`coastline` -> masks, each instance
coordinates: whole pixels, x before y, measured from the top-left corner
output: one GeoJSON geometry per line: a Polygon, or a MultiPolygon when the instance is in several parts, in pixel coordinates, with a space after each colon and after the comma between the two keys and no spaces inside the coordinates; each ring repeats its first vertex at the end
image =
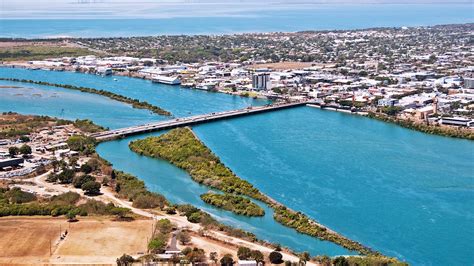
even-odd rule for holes
{"type": "Polygon", "coordinates": [[[350,110],[339,108],[328,107],[324,108],[319,105],[311,104],[307,104],[307,106],[324,110],[334,111],[352,115],[357,115],[365,117],[387,123],[392,124],[408,129],[416,131],[427,134],[440,136],[470,140],[474,140],[474,130],[467,128],[458,128],[447,126],[435,125],[429,124],[429,125],[409,119],[403,119],[398,117],[394,117],[380,113],[370,112],[353,112],[350,110]]]}

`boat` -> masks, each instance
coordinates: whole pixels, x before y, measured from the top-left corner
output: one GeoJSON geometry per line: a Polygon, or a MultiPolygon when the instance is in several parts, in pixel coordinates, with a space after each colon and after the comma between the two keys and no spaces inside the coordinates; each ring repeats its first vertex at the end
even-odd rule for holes
{"type": "Polygon", "coordinates": [[[157,83],[161,83],[171,85],[180,85],[181,83],[180,79],[176,77],[172,77],[157,75],[156,75],[152,77],[152,82],[157,83]]]}

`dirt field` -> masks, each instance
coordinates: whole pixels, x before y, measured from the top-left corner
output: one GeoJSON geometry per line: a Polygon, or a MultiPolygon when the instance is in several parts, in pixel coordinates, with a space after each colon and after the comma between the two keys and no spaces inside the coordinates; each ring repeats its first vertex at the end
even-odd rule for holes
{"type": "Polygon", "coordinates": [[[64,218],[7,217],[0,219],[0,264],[9,263],[27,263],[31,264],[44,263],[81,263],[114,264],[117,257],[125,253],[133,255],[146,251],[147,239],[151,232],[152,220],[138,220],[131,222],[117,222],[104,218],[82,218],[76,223],[67,223],[64,218]],[[63,233],[67,228],[68,234],[64,240],[59,241],[60,228],[63,233]],[[51,246],[52,256],[50,256],[50,242],[51,246]]]}

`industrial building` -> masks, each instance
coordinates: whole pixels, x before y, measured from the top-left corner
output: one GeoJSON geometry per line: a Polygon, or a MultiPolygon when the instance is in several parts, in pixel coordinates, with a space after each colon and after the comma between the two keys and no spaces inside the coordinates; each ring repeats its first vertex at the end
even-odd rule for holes
{"type": "Polygon", "coordinates": [[[22,158],[9,158],[7,159],[0,159],[0,169],[2,169],[8,167],[14,167],[18,166],[23,163],[24,163],[24,159],[22,158]]]}

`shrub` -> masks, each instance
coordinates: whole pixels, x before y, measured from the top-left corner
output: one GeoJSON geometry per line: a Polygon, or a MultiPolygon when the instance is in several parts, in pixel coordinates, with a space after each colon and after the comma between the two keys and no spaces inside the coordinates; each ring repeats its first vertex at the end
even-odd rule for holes
{"type": "Polygon", "coordinates": [[[188,232],[184,231],[180,231],[177,235],[177,238],[182,245],[185,245],[189,243],[191,239],[191,238],[188,232]]]}
{"type": "Polygon", "coordinates": [[[172,231],[173,227],[172,223],[167,219],[160,219],[156,224],[156,228],[160,233],[164,234],[168,234],[172,231]]]}
{"type": "Polygon", "coordinates": [[[125,254],[124,254],[119,258],[117,258],[116,262],[118,266],[128,266],[133,264],[133,262],[135,262],[134,258],[129,255],[125,254]]]}
{"type": "Polygon", "coordinates": [[[192,223],[199,223],[201,219],[201,215],[200,212],[195,212],[193,213],[188,217],[187,218],[188,221],[192,223]]]}
{"type": "Polygon", "coordinates": [[[165,197],[159,194],[155,193],[148,193],[146,194],[141,194],[137,196],[136,197],[133,201],[133,207],[144,209],[156,208],[157,207],[161,209],[163,209],[167,201],[165,197]]]}
{"type": "Polygon", "coordinates": [[[237,257],[241,260],[248,260],[251,256],[251,250],[249,248],[245,247],[239,247],[237,253],[237,257]]]}
{"type": "Polygon", "coordinates": [[[87,175],[80,175],[82,176],[78,176],[74,177],[72,183],[75,188],[82,188],[82,186],[86,183],[91,181],[95,181],[95,178],[93,176],[87,175]]]}
{"type": "Polygon", "coordinates": [[[78,193],[72,192],[67,192],[65,193],[53,196],[50,198],[50,202],[57,204],[66,205],[70,204],[71,205],[75,204],[78,200],[79,200],[80,196],[78,193]]]}
{"type": "Polygon", "coordinates": [[[156,253],[160,253],[164,252],[165,249],[167,244],[167,236],[161,233],[159,233],[155,235],[153,239],[149,242],[148,247],[150,251],[156,253]]]}
{"type": "Polygon", "coordinates": [[[231,254],[225,254],[220,260],[221,265],[226,266],[230,266],[234,264],[233,258],[231,254]]]}
{"type": "Polygon", "coordinates": [[[274,251],[269,254],[269,259],[272,264],[279,264],[283,263],[282,256],[282,254],[280,252],[274,251]]]}
{"type": "Polygon", "coordinates": [[[5,192],[3,197],[9,201],[10,203],[14,203],[19,204],[34,201],[36,200],[36,196],[33,194],[28,192],[22,191],[19,187],[15,187],[5,192]]]}
{"type": "Polygon", "coordinates": [[[100,194],[100,187],[101,187],[100,183],[93,181],[88,181],[82,185],[81,188],[81,189],[85,191],[86,194],[91,195],[96,195],[100,194]]]}

